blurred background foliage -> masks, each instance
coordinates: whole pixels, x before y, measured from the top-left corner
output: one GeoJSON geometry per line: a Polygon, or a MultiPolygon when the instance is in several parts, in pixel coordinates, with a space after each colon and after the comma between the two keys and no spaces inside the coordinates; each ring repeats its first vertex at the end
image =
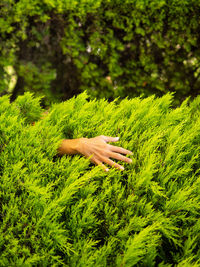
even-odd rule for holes
{"type": "Polygon", "coordinates": [[[0,95],[11,94],[11,101],[26,91],[34,92],[36,96],[44,95],[43,105],[47,106],[54,102],[65,100],[86,90],[91,97],[105,98],[112,100],[117,97],[123,98],[127,96],[132,97],[142,95],[146,97],[152,94],[160,96],[170,91],[175,93],[175,103],[179,105],[187,96],[196,97],[200,91],[200,1],[188,0],[83,0],[0,0],[0,95]]]}

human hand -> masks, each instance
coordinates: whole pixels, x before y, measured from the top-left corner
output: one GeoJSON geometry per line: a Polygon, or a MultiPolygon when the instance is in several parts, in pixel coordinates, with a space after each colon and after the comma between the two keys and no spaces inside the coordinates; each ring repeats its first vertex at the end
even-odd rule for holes
{"type": "Polygon", "coordinates": [[[132,161],[131,159],[126,157],[120,154],[130,155],[134,154],[132,152],[123,148],[107,144],[107,142],[115,142],[119,140],[119,138],[117,137],[109,137],[103,135],[92,138],[80,138],[77,147],[77,152],[81,154],[88,158],[91,157],[90,159],[93,163],[97,165],[101,165],[105,171],[109,171],[109,169],[102,163],[105,163],[116,168],[120,170],[124,170],[124,167],[116,163],[112,160],[110,158],[116,159],[122,161],[129,163],[133,162],[132,161]]]}

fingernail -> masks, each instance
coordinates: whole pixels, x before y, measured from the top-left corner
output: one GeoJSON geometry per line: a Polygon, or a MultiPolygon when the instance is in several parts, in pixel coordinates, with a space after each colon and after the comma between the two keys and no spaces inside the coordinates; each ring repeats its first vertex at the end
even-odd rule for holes
{"type": "Polygon", "coordinates": [[[120,170],[124,170],[124,167],[122,166],[121,165],[120,170]]]}
{"type": "Polygon", "coordinates": [[[129,162],[132,163],[132,159],[129,159],[129,162]]]}
{"type": "Polygon", "coordinates": [[[119,140],[119,137],[115,137],[115,140],[119,140]]]}
{"type": "Polygon", "coordinates": [[[107,172],[110,170],[108,168],[104,170],[107,172]]]}

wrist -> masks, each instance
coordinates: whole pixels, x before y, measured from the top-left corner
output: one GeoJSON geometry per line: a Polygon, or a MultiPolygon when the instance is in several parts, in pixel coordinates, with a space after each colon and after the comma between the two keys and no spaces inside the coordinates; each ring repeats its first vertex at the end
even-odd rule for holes
{"type": "Polygon", "coordinates": [[[74,139],[75,143],[74,144],[74,150],[75,150],[77,154],[83,154],[84,146],[86,139],[89,139],[87,138],[77,138],[79,139],[74,139]]]}
{"type": "Polygon", "coordinates": [[[64,139],[61,144],[58,150],[58,153],[61,155],[67,154],[70,155],[77,154],[81,154],[82,149],[81,149],[85,138],[79,138],[77,139],[64,139]]]}

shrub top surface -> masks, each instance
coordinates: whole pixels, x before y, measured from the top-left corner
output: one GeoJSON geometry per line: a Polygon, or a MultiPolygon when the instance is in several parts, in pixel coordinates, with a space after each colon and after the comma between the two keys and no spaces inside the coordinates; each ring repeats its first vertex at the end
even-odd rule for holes
{"type": "Polygon", "coordinates": [[[85,93],[60,104],[53,105],[43,120],[39,119],[43,111],[40,105],[40,100],[29,93],[19,97],[11,105],[7,96],[0,98],[0,237],[0,266],[7,266],[181,266],[200,266],[200,222],[199,218],[200,182],[199,176],[200,168],[199,144],[200,140],[200,118],[199,114],[200,98],[196,98],[193,102],[185,101],[179,108],[171,109],[173,98],[169,93],[161,98],[150,97],[145,99],[136,98],[108,103],[105,99],[90,101],[85,93]],[[133,151],[132,165],[121,163],[125,168],[125,172],[112,169],[106,174],[100,167],[92,165],[89,160],[78,155],[57,157],[57,148],[63,138],[93,137],[101,134],[121,137],[117,145],[133,151]]]}

